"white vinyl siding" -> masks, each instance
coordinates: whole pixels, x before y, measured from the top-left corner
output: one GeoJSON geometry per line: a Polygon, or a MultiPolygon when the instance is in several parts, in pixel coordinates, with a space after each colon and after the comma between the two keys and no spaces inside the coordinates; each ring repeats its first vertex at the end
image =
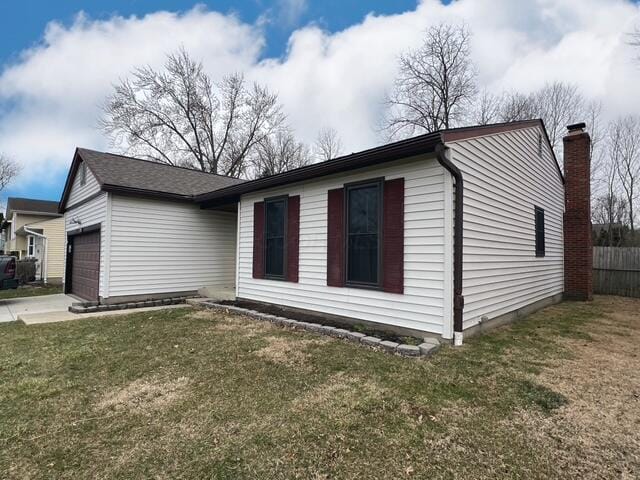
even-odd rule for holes
{"type": "MultiPolygon", "coordinates": [[[[99,224],[101,230],[100,237],[101,241],[100,252],[100,281],[99,296],[106,296],[104,277],[105,267],[105,252],[109,236],[108,226],[105,221],[107,214],[107,204],[108,194],[104,192],[91,200],[77,207],[66,211],[64,215],[65,221],[65,231],[67,232],[94,226],[99,224]]],[[[65,249],[65,266],[66,264],[66,247],[65,249]]],[[[74,192],[73,188],[70,193],[70,197],[74,192]]],[[[89,176],[87,174],[87,185],[89,176]]],[[[73,203],[69,202],[70,206],[73,203]]]]}
{"type": "Polygon", "coordinates": [[[464,187],[464,260],[463,293],[465,298],[464,327],[468,328],[478,323],[483,316],[491,319],[546,298],[563,292],[563,226],[564,190],[561,178],[547,144],[543,143],[542,158],[538,152],[538,128],[534,127],[446,144],[452,151],[452,161],[463,171],[464,187]],[[546,256],[536,258],[535,243],[535,205],[545,210],[546,256]]]}
{"type": "Polygon", "coordinates": [[[450,180],[435,159],[422,157],[390,163],[383,167],[362,169],[352,173],[336,175],[305,183],[244,195],[241,200],[239,226],[240,231],[239,246],[238,297],[403,327],[440,334],[445,331],[444,324],[449,308],[444,306],[445,267],[444,262],[444,197],[445,179],[450,180]],[[404,295],[365,289],[328,287],[327,281],[327,190],[341,187],[346,183],[380,177],[388,179],[405,177],[404,295]],[[253,252],[253,204],[266,198],[283,194],[300,195],[299,283],[274,280],[252,278],[253,252]]]}
{"type": "Polygon", "coordinates": [[[236,213],[200,209],[197,205],[178,202],[113,195],[111,203],[111,241],[109,253],[110,267],[108,274],[109,297],[195,291],[204,286],[233,288],[235,284],[236,232],[236,213]]]}
{"type": "Polygon", "coordinates": [[[81,171],[80,173],[81,166],[78,167],[66,205],[68,207],[72,207],[79,202],[89,197],[99,191],[100,187],[95,177],[88,167],[86,170],[86,180],[83,186],[81,183],[81,171]]]}

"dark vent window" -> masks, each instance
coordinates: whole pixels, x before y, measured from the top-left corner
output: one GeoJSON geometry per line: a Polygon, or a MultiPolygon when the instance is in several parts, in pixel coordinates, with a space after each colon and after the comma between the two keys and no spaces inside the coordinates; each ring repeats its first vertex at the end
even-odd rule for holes
{"type": "Polygon", "coordinates": [[[538,135],[537,152],[539,157],[542,157],[543,151],[543,145],[542,136],[543,135],[539,134],[538,135]]]}
{"type": "Polygon", "coordinates": [[[287,198],[278,198],[265,200],[265,276],[271,278],[284,279],[285,266],[286,226],[287,198]]]}
{"type": "Polygon", "coordinates": [[[543,209],[535,206],[535,244],[536,256],[541,257],[545,257],[545,213],[543,209]]]}
{"type": "Polygon", "coordinates": [[[80,185],[83,186],[86,184],[86,166],[83,161],[82,163],[81,161],[79,168],[80,172],[80,185]]]}
{"type": "Polygon", "coordinates": [[[381,215],[382,181],[346,186],[347,200],[346,204],[347,228],[346,242],[347,246],[347,260],[346,277],[347,283],[351,285],[374,286],[380,286],[380,257],[381,215]]]}

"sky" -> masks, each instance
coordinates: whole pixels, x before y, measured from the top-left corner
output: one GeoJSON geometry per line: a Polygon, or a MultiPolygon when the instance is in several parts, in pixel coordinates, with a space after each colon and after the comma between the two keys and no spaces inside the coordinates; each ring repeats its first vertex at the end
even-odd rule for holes
{"type": "Polygon", "coordinates": [[[338,130],[347,153],[380,144],[381,139],[377,127],[385,97],[397,73],[397,57],[405,50],[419,46],[425,29],[439,22],[466,23],[472,32],[472,56],[482,88],[498,93],[504,90],[532,91],[553,80],[575,83],[587,97],[603,101],[607,119],[640,112],[640,66],[627,34],[640,24],[640,4],[631,0],[420,0],[385,0],[365,2],[358,0],[259,0],[194,2],[161,0],[77,1],[60,2],[27,0],[0,3],[0,150],[22,165],[22,175],[0,195],[0,201],[10,195],[59,200],[75,146],[109,151],[109,143],[97,127],[102,102],[115,84],[139,64],[160,68],[167,54],[183,47],[202,63],[214,79],[239,71],[277,93],[293,130],[301,140],[312,143],[321,128],[330,127],[338,130]]]}

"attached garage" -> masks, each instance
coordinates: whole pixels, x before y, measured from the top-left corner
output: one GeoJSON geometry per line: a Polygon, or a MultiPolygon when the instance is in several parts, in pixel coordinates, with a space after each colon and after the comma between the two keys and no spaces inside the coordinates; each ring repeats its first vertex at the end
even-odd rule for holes
{"type": "Polygon", "coordinates": [[[65,292],[88,301],[97,301],[103,304],[116,304],[194,294],[202,287],[231,297],[235,292],[235,276],[237,209],[235,204],[216,209],[202,210],[194,196],[242,182],[236,179],[138,159],[77,148],[59,207],[64,216],[66,247],[65,292]]]}
{"type": "Polygon", "coordinates": [[[65,282],[67,293],[75,295],[83,299],[93,301],[97,301],[99,297],[100,271],[100,230],[73,235],[68,238],[67,259],[67,277],[65,282]]]}

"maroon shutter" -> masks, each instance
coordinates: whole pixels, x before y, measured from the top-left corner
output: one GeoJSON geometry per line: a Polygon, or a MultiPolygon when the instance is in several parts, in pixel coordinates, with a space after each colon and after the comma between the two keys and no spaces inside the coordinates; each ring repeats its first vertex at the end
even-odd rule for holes
{"type": "Polygon", "coordinates": [[[404,178],[385,181],[384,188],[383,213],[383,291],[403,294],[404,268],[404,178]]]}
{"type": "Polygon", "coordinates": [[[254,205],[254,221],[253,228],[254,226],[253,243],[253,278],[264,278],[265,271],[264,262],[264,202],[256,202],[254,205]]]}
{"type": "Polygon", "coordinates": [[[345,282],[344,263],[345,246],[344,241],[344,188],[329,190],[328,195],[328,234],[327,257],[327,286],[343,287],[345,282]]]}
{"type": "Polygon", "coordinates": [[[298,283],[299,261],[299,233],[300,211],[300,196],[289,196],[288,199],[287,237],[287,281],[298,283]]]}

